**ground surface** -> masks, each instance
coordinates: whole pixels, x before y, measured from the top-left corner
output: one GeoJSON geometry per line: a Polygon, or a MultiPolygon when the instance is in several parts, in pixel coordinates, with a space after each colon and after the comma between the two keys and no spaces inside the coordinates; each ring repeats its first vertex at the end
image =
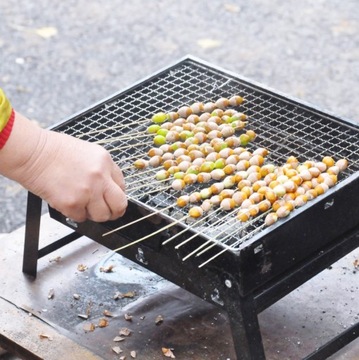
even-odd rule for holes
{"type": "MultiPolygon", "coordinates": [[[[168,65],[187,54],[192,54],[212,63],[333,112],[337,115],[359,121],[357,98],[359,91],[359,9],[355,0],[342,1],[336,0],[270,1],[258,0],[247,2],[230,0],[196,1],[155,0],[150,2],[116,0],[104,2],[69,0],[58,2],[18,0],[8,0],[0,3],[0,86],[4,88],[16,109],[46,127],[50,126],[168,65]]],[[[0,182],[0,233],[15,229],[24,223],[26,192],[18,185],[2,178],[0,182]]]]}
{"type": "MultiPolygon", "coordinates": [[[[0,239],[4,247],[0,256],[0,345],[11,344],[10,350],[15,351],[17,345],[46,360],[70,360],[89,359],[119,360],[121,355],[131,360],[130,351],[136,351],[136,360],[164,360],[170,358],[163,355],[161,347],[172,348],[177,360],[235,360],[234,342],[225,307],[205,301],[150,272],[146,267],[133,262],[84,237],[38,260],[37,280],[24,276],[21,270],[23,249],[23,227],[10,234],[3,235],[0,239]],[[132,333],[121,342],[113,341],[123,327],[129,329],[132,333]],[[108,325],[103,327],[97,326],[107,310],[113,316],[107,317],[108,325]],[[111,349],[118,345],[123,351],[119,356],[111,349]],[[91,324],[96,326],[95,331],[88,331],[91,324]],[[112,271],[107,272],[102,270],[111,267],[112,271]],[[116,293],[126,295],[114,298],[116,293]],[[131,315],[131,321],[124,316],[131,315]],[[82,355],[85,350],[91,353],[82,355]]],[[[357,323],[359,319],[359,307],[357,296],[359,288],[357,263],[359,255],[358,248],[259,314],[258,318],[267,360],[295,360],[302,359],[327,341],[357,323]]],[[[41,246],[45,246],[69,232],[68,228],[45,215],[42,219],[42,231],[41,246]]],[[[357,339],[326,360],[358,360],[359,338],[357,339]]],[[[215,293],[219,300],[224,299],[225,293],[214,288],[215,293]]],[[[15,357],[6,355],[0,360],[19,360],[15,357]]],[[[240,301],[240,297],[233,297],[233,301],[240,301]]],[[[144,247],[145,259],[148,253],[144,247]]]]}

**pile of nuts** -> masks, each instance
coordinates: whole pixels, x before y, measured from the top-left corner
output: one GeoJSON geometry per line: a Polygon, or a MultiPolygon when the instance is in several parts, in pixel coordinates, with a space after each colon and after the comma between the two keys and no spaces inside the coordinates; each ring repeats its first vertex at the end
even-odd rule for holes
{"type": "Polygon", "coordinates": [[[183,191],[188,185],[209,183],[208,186],[188,194],[180,194],[177,200],[177,206],[181,207],[190,206],[188,216],[197,219],[214,207],[219,207],[225,211],[237,210],[236,218],[243,223],[260,214],[267,212],[264,223],[269,226],[275,223],[278,219],[286,217],[296,208],[321,195],[337,183],[339,173],[347,168],[349,162],[345,159],[334,160],[331,156],[326,156],[319,161],[307,160],[301,163],[294,156],[290,156],[284,164],[280,166],[270,163],[264,163],[269,152],[266,148],[258,148],[251,152],[245,148],[247,144],[255,140],[256,132],[244,129],[249,121],[248,116],[236,109],[245,100],[240,96],[236,95],[229,98],[221,98],[214,102],[202,103],[197,102],[189,106],[183,106],[176,111],[167,113],[161,112],[152,116],[152,123],[147,129],[147,134],[153,137],[153,147],[147,152],[147,158],[138,159],[132,164],[136,169],[159,168],[155,176],[158,181],[170,180],[173,189],[178,192],[183,191]]]}

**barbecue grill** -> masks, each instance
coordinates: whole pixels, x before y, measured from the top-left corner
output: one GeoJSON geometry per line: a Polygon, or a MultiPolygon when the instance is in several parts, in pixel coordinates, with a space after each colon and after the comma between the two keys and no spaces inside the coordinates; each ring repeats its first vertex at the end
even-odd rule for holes
{"type": "MultiPolygon", "coordinates": [[[[33,194],[28,194],[23,272],[36,277],[38,259],[84,235],[113,250],[121,248],[121,254],[198,296],[226,310],[229,316],[238,359],[265,359],[257,314],[357,247],[359,243],[359,125],[343,119],[191,56],[187,56],[174,64],[56,125],[54,129],[104,146],[121,167],[127,180],[129,205],[125,216],[119,220],[103,223],[90,222],[76,223],[50,207],[50,216],[73,230],[74,232],[39,250],[41,200],[33,194]],[[268,227],[264,225],[264,214],[245,222],[238,221],[233,214],[222,211],[213,211],[203,218],[189,220],[185,209],[175,206],[179,193],[154,178],[158,169],[136,170],[131,166],[135,158],[143,158],[153,143],[149,136],[137,137],[139,133],[144,132],[152,115],[160,111],[169,112],[195,102],[213,101],[221,97],[229,97],[236,93],[246,99],[238,108],[249,117],[247,128],[256,131],[257,138],[246,147],[250,150],[263,146],[270,151],[266,161],[282,165],[289,156],[294,155],[300,160],[318,160],[327,155],[348,160],[350,165],[340,176],[337,184],[324,194],[295,210],[287,217],[268,227]]],[[[359,322],[309,355],[308,359],[325,359],[359,335],[359,322]]]]}

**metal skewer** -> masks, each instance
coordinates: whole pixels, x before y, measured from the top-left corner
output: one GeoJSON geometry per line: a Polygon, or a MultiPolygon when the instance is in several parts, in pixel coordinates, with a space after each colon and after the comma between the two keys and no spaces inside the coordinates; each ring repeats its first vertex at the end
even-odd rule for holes
{"type": "Polygon", "coordinates": [[[125,149],[138,148],[140,146],[147,146],[151,144],[147,143],[137,143],[135,144],[130,144],[126,146],[117,147],[112,149],[108,149],[109,152],[120,151],[124,150],[125,149]]]}
{"type": "MultiPolygon", "coordinates": [[[[133,191],[138,190],[142,188],[148,187],[148,184],[143,184],[143,185],[132,188],[128,188],[127,191],[133,191]]],[[[168,189],[172,187],[172,185],[169,185],[169,186],[158,188],[157,187],[156,191],[162,191],[168,189]]],[[[165,182],[169,180],[170,179],[165,179],[161,180],[155,180],[159,183],[165,182]]],[[[143,179],[137,182],[134,182],[134,184],[136,184],[142,181],[143,181],[143,179]]]]}
{"type": "MultiPolygon", "coordinates": [[[[210,258],[205,261],[198,266],[200,268],[204,266],[227,251],[234,248],[241,242],[245,241],[245,240],[253,235],[253,233],[258,231],[265,225],[263,225],[259,227],[254,231],[253,231],[242,238],[227,248],[225,248],[214,255],[210,258]]],[[[217,242],[212,246],[212,245],[204,250],[200,253],[195,256],[199,256],[211,248],[215,245],[219,243],[216,239],[215,241],[217,242]]]]}
{"type": "Polygon", "coordinates": [[[142,153],[141,155],[135,155],[128,157],[119,159],[118,162],[126,161],[136,159],[144,158],[145,157],[142,153]]]}
{"type": "Polygon", "coordinates": [[[118,140],[122,140],[133,139],[145,137],[154,136],[152,137],[156,136],[156,133],[148,133],[144,131],[144,132],[131,133],[127,133],[122,136],[117,137],[118,140]]]}
{"type": "MultiPolygon", "coordinates": [[[[161,191],[166,190],[172,186],[168,186],[170,187],[157,188],[151,191],[146,191],[145,195],[148,195],[153,193],[157,193],[161,191]]],[[[131,193],[132,198],[137,199],[143,197],[144,194],[142,193],[136,196],[132,194],[131,193]]]]}
{"type": "Polygon", "coordinates": [[[132,133],[128,133],[126,134],[111,138],[99,140],[94,143],[98,143],[97,144],[107,143],[115,141],[121,141],[129,139],[133,139],[145,137],[154,136],[157,134],[140,133],[136,133],[130,134],[132,133]]]}
{"type": "MultiPolygon", "coordinates": [[[[189,258],[196,254],[199,250],[203,249],[206,245],[214,243],[212,242],[216,238],[209,240],[201,245],[183,258],[182,261],[186,261],[189,258]]],[[[224,217],[218,220],[217,222],[221,222],[224,218],[229,216],[233,214],[233,212],[229,213],[231,214],[228,214],[224,217]]],[[[183,245],[184,244],[179,244],[178,247],[183,245]]],[[[221,234],[222,232],[219,234],[217,234],[217,236],[221,234]]]]}
{"type": "Polygon", "coordinates": [[[188,214],[180,219],[177,220],[172,223],[169,224],[154,232],[143,237],[125,245],[121,247],[114,250],[115,252],[119,251],[136,244],[145,240],[165,230],[170,228],[175,225],[183,221],[189,217],[188,214]]]}
{"type": "Polygon", "coordinates": [[[145,219],[155,215],[161,212],[168,210],[173,207],[177,205],[175,203],[164,208],[159,209],[151,213],[133,221],[125,224],[122,226],[116,228],[101,235],[103,236],[103,237],[113,233],[121,230],[125,228],[141,221],[145,219]]]}
{"type": "MultiPolygon", "coordinates": [[[[155,168],[151,168],[145,171],[137,172],[128,176],[125,177],[125,181],[126,180],[132,177],[144,175],[142,174],[153,173],[154,173],[155,168]]],[[[123,168],[120,170],[125,171],[132,168],[133,169],[139,170],[137,169],[132,166],[131,167],[123,168]]],[[[142,179],[145,180],[147,179],[142,179]]]]}
{"type": "Polygon", "coordinates": [[[195,254],[201,249],[212,242],[212,240],[208,240],[190,253],[184,257],[182,259],[183,262],[187,260],[187,259],[191,257],[195,254]]]}
{"type": "MultiPolygon", "coordinates": [[[[181,243],[175,246],[176,249],[178,249],[190,241],[199,234],[203,233],[204,231],[205,230],[201,230],[201,231],[189,238],[185,240],[181,243]]],[[[228,217],[233,214],[234,211],[231,212],[220,219],[217,220],[217,221],[210,225],[210,227],[212,227],[217,224],[221,222],[227,217],[228,217]]],[[[219,207],[217,209],[210,214],[207,215],[209,216],[214,214],[212,213],[223,210],[219,207]]]]}
{"type": "MultiPolygon", "coordinates": [[[[182,230],[163,242],[162,245],[165,245],[169,243],[169,242],[173,240],[180,235],[189,230],[190,229],[186,228],[182,230]]],[[[184,241],[175,247],[177,249],[185,243],[196,237],[199,234],[203,233],[203,231],[200,231],[184,241]]],[[[217,209],[204,217],[202,217],[197,221],[193,224],[195,225],[208,218],[216,212],[220,210],[220,208],[217,209]]]]}
{"type": "MultiPolygon", "coordinates": [[[[228,235],[221,239],[222,240],[217,240],[217,237],[212,238],[214,239],[209,240],[211,244],[211,245],[204,249],[200,252],[196,254],[196,258],[197,257],[203,254],[212,248],[220,243],[223,244],[225,244],[225,242],[224,240],[232,236],[232,234],[228,234],[228,235]]],[[[225,230],[218,234],[219,235],[227,230],[225,230]]]]}
{"type": "MultiPolygon", "coordinates": [[[[129,124],[123,124],[115,125],[110,127],[98,129],[92,130],[88,132],[83,133],[77,136],[79,138],[80,138],[87,135],[97,134],[100,133],[113,130],[131,126],[130,122],[129,124]]],[[[148,119],[144,119],[146,120],[138,121],[137,120],[137,124],[143,124],[152,120],[148,119]]]]}

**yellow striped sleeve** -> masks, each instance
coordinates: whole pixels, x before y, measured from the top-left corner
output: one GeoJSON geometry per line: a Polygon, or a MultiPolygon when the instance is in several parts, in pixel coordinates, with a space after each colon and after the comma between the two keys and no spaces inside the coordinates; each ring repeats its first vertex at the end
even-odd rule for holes
{"type": "Polygon", "coordinates": [[[10,117],[12,111],[12,107],[10,103],[2,89],[0,87],[0,132],[4,129],[10,117]]]}

